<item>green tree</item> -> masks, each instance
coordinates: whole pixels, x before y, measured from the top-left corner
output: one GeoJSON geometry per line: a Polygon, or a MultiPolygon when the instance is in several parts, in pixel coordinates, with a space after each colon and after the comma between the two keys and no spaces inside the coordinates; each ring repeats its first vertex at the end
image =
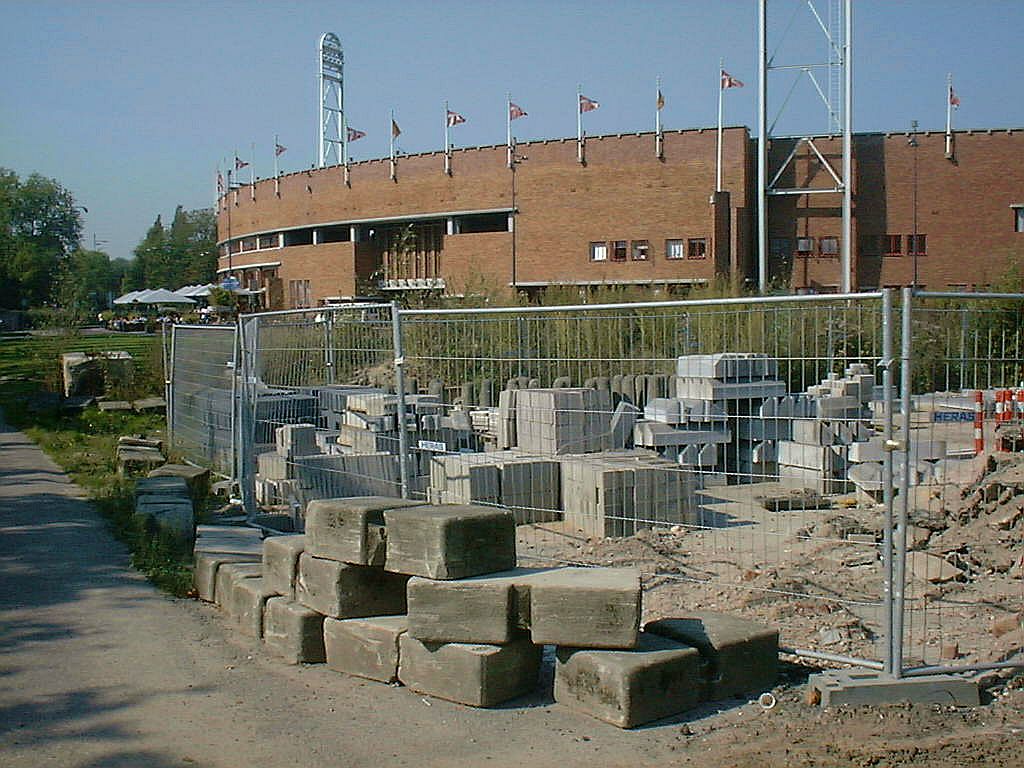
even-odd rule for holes
{"type": "Polygon", "coordinates": [[[205,283],[214,281],[216,274],[216,221],[211,209],[186,211],[179,205],[169,227],[165,227],[159,215],[134,251],[135,258],[126,268],[123,287],[127,290],[162,287],[173,290],[187,283],[205,283]]]}
{"type": "Polygon", "coordinates": [[[55,291],[55,298],[64,315],[66,323],[75,325],[95,320],[96,313],[107,307],[108,294],[118,292],[120,285],[120,272],[114,268],[108,255],[102,251],[79,250],[70,254],[62,263],[60,268],[55,291]]]}
{"type": "Polygon", "coordinates": [[[24,308],[41,305],[51,297],[61,263],[79,245],[82,225],[80,213],[72,195],[55,180],[34,173],[22,181],[15,172],[0,167],[0,278],[6,288],[0,292],[0,306],[7,308],[24,308]]]}

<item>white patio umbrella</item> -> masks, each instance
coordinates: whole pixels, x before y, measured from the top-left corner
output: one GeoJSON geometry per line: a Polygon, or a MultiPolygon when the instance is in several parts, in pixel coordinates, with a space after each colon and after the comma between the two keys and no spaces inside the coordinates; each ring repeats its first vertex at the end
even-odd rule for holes
{"type": "Polygon", "coordinates": [[[133,303],[154,305],[163,304],[195,304],[196,302],[192,299],[169,290],[161,288],[142,292],[142,295],[136,297],[130,302],[133,303]]]}

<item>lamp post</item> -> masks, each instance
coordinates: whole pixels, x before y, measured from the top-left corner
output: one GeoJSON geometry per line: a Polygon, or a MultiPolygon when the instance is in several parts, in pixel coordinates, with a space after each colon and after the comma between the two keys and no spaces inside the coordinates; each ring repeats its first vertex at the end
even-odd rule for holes
{"type": "Polygon", "coordinates": [[[514,292],[517,288],[517,209],[516,205],[517,185],[516,178],[517,166],[528,159],[526,156],[519,154],[515,148],[515,142],[513,138],[509,158],[509,167],[511,175],[511,225],[512,241],[511,248],[512,270],[511,281],[514,292]]]}
{"type": "Polygon", "coordinates": [[[918,240],[918,156],[917,149],[919,145],[916,136],[918,121],[914,119],[911,123],[912,132],[907,144],[913,149],[913,193],[912,197],[913,217],[911,246],[912,250],[911,254],[913,261],[913,277],[912,288],[916,290],[918,286],[918,255],[920,250],[918,240]]]}

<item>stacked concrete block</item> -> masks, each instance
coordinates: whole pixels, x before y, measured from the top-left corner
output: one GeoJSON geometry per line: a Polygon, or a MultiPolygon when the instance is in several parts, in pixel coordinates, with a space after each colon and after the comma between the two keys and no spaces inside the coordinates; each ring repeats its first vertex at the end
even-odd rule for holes
{"type": "Polygon", "coordinates": [[[562,496],[565,520],[586,536],[632,536],[636,531],[658,525],[690,524],[694,521],[696,480],[691,472],[659,457],[653,452],[635,451],[631,452],[610,452],[561,459],[562,496]]]}
{"type": "Polygon", "coordinates": [[[413,691],[476,707],[494,706],[531,691],[537,685],[542,649],[527,640],[517,640],[504,645],[450,643],[429,645],[406,634],[399,637],[400,651],[398,679],[413,691]]]}
{"type": "Polygon", "coordinates": [[[238,578],[232,583],[226,611],[236,623],[241,633],[246,636],[256,639],[262,638],[263,632],[265,607],[267,600],[280,594],[262,577],[256,578],[238,578]]]}
{"type": "Polygon", "coordinates": [[[516,395],[516,439],[518,447],[525,451],[544,455],[586,453],[600,450],[605,447],[610,433],[612,406],[610,395],[602,391],[583,388],[560,388],[556,389],[531,389],[519,390],[516,395]]]}
{"type": "Polygon", "coordinates": [[[381,496],[398,496],[400,492],[400,465],[398,456],[387,452],[337,455],[318,455],[299,457],[294,464],[295,479],[303,500],[372,495],[381,496]]]}
{"type": "Polygon", "coordinates": [[[379,567],[346,563],[313,556],[304,551],[300,556],[295,588],[296,601],[322,615],[333,618],[357,618],[370,616],[404,614],[406,607],[406,576],[385,571],[379,567]]]}
{"type": "Polygon", "coordinates": [[[693,708],[700,702],[701,658],[697,649],[661,636],[643,633],[636,648],[625,650],[596,650],[561,647],[556,650],[554,697],[556,702],[622,728],[629,728],[674,715],[693,708]]]}
{"type": "Polygon", "coordinates": [[[311,501],[306,510],[306,521],[305,551],[316,557],[359,565],[383,566],[386,556],[385,511],[418,506],[418,502],[394,498],[375,496],[354,497],[311,501]]]}
{"type": "Polygon", "coordinates": [[[306,546],[306,536],[300,535],[270,536],[263,541],[262,560],[262,576],[265,583],[279,594],[294,599],[298,570],[299,559],[306,546]]]}
{"type": "Polygon", "coordinates": [[[378,616],[369,618],[341,619],[326,618],[323,625],[326,666],[336,671],[385,683],[392,683],[398,680],[400,640],[407,630],[407,618],[403,616],[378,616]]]}
{"type": "Polygon", "coordinates": [[[251,565],[259,563],[257,555],[214,553],[197,553],[195,559],[193,582],[199,599],[212,603],[216,602],[217,576],[220,568],[227,564],[247,563],[251,565]]]}
{"type": "Polygon", "coordinates": [[[324,635],[324,616],[301,604],[282,596],[269,598],[265,606],[263,628],[263,640],[268,650],[292,664],[305,663],[321,663],[325,661],[324,635]]]}
{"type": "Polygon", "coordinates": [[[396,573],[421,576],[436,579],[457,579],[515,568],[515,523],[512,514],[506,510],[469,505],[428,505],[396,510],[384,510],[387,533],[387,551],[385,568],[396,573]]]}
{"type": "Polygon", "coordinates": [[[278,428],[275,433],[277,453],[287,461],[293,460],[297,457],[320,453],[315,439],[316,427],[312,424],[287,424],[278,428]]]}
{"type": "Polygon", "coordinates": [[[141,529],[152,535],[161,534],[167,535],[189,544],[195,540],[195,518],[192,497],[186,479],[178,476],[140,478],[135,487],[134,523],[141,529]]]}
{"type": "Polygon", "coordinates": [[[262,577],[262,565],[258,562],[224,562],[216,570],[213,602],[230,616],[233,604],[231,599],[234,587],[237,581],[244,579],[258,579],[262,577]]]}

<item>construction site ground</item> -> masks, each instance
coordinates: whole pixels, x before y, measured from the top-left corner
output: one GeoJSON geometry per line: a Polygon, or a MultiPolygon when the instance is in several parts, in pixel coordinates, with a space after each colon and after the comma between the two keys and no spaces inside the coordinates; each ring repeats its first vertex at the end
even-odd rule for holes
{"type": "MultiPolygon", "coordinates": [[[[127,555],[69,479],[20,432],[0,428],[0,766],[243,766],[280,765],[494,766],[779,765],[850,766],[1019,766],[1024,720],[1024,694],[1019,679],[994,675],[980,709],[901,705],[825,710],[805,702],[803,685],[811,667],[784,663],[771,708],[744,699],[720,703],[632,731],[622,731],[553,703],[548,665],[539,692],[496,709],[472,709],[332,672],[322,665],[289,667],[267,654],[259,642],[241,638],[212,606],[160,594],[129,568],[127,555]]],[[[752,577],[732,563],[731,539],[715,541],[698,560],[683,545],[659,554],[665,536],[681,536],[688,541],[710,534],[659,532],[633,539],[598,543],[571,540],[565,533],[524,532],[536,550],[563,547],[599,562],[615,562],[646,551],[647,572],[665,571],[667,561],[681,569],[718,569],[715,581],[768,579],[767,569],[752,577]]],[[[657,576],[651,583],[648,605],[652,614],[687,604],[695,582],[657,576]]],[[[795,516],[758,522],[784,531],[774,562],[806,520],[795,516]]],[[[721,606],[760,616],[757,604],[729,603],[723,595],[753,591],[722,589],[721,606]]],[[[723,529],[730,536],[745,536],[750,524],[723,529]]],[[[735,501],[722,500],[718,511],[728,515],[735,501]]],[[[793,562],[812,555],[794,546],[793,562]]],[[[870,647],[851,642],[849,652],[868,652],[870,647]]],[[[713,588],[697,585],[707,597],[713,588]]]]}

